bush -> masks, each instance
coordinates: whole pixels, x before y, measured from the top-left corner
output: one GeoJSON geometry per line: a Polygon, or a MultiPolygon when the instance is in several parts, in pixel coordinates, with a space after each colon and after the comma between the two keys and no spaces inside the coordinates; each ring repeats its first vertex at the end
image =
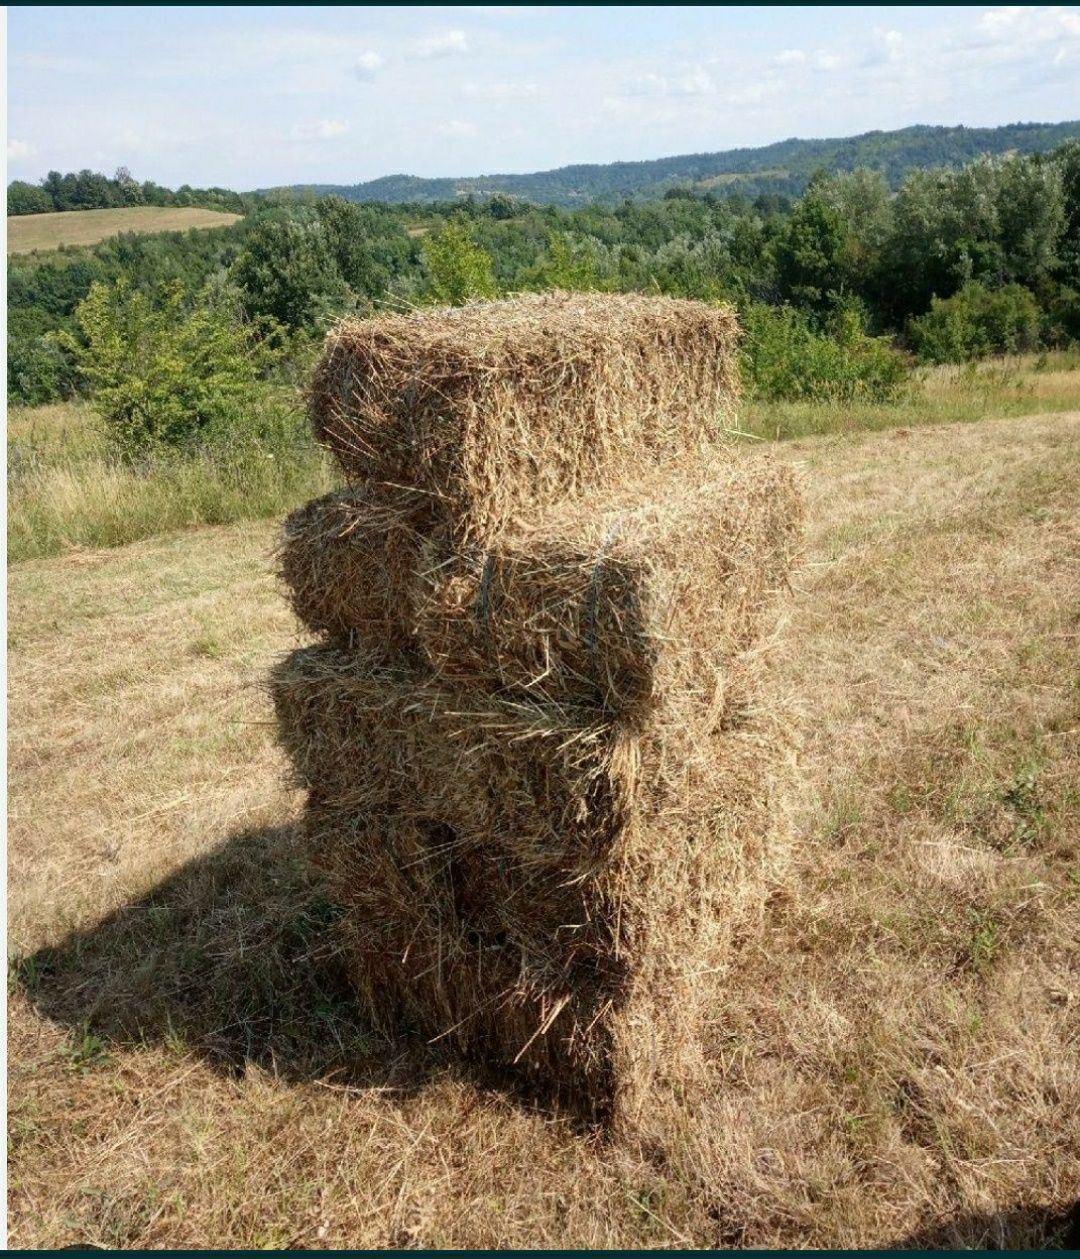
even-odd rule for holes
{"type": "Polygon", "coordinates": [[[746,336],[743,359],[743,373],[751,396],[766,401],[810,401],[863,399],[884,402],[896,396],[909,375],[907,361],[885,338],[866,335],[860,310],[850,306],[835,314],[826,332],[817,331],[808,315],[789,306],[776,308],[754,303],[743,312],[743,320],[746,336]]]}
{"type": "Polygon", "coordinates": [[[93,406],[104,421],[112,443],[129,455],[163,447],[191,447],[227,436],[255,410],[259,375],[276,355],[264,341],[257,340],[255,326],[242,324],[221,293],[190,304],[180,286],[171,286],[157,305],[145,293],[133,292],[123,278],[111,286],[96,282],[75,314],[83,339],[65,338],[93,392],[93,406]]]}
{"type": "Polygon", "coordinates": [[[929,313],[909,321],[908,336],[914,351],[921,360],[933,363],[955,363],[971,361],[993,354],[1025,352],[1039,347],[1041,312],[1033,293],[1016,283],[993,291],[976,282],[970,282],[949,299],[933,298],[929,313]]]}

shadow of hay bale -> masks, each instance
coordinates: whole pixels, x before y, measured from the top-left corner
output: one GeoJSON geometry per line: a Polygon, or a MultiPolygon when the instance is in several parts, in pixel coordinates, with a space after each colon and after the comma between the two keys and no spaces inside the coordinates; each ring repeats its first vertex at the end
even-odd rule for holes
{"type": "Polygon", "coordinates": [[[253,1064],[291,1082],[326,1080],[353,1087],[390,1087],[407,1093],[420,1088],[437,1074],[461,1073],[450,1054],[406,1034],[393,1042],[373,1032],[339,963],[334,927],[339,911],[328,900],[299,851],[293,826],[235,834],[214,852],[189,862],[138,901],[123,907],[92,927],[71,933],[62,943],[12,961],[12,978],[42,1016],[112,1046],[137,1048],[160,1044],[200,1055],[225,1075],[240,1076],[253,1064]]]}
{"type": "Polygon", "coordinates": [[[887,1250],[957,1250],[1032,1251],[1051,1250],[1080,1251],[1080,1200],[1070,1208],[1024,1207],[1009,1211],[974,1214],[930,1226],[888,1245],[887,1250]]]}

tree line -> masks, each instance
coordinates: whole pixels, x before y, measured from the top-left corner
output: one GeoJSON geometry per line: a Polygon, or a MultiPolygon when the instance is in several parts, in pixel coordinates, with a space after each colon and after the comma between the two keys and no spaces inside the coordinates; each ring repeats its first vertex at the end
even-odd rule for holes
{"type": "Polygon", "coordinates": [[[112,178],[89,169],[65,173],[51,171],[37,184],[17,180],[9,183],[7,193],[7,215],[14,216],[63,211],[141,206],[192,206],[241,213],[245,210],[245,197],[224,188],[195,189],[185,184],[175,191],[150,181],[138,182],[126,167],[119,167],[112,178]]]}
{"type": "Polygon", "coordinates": [[[538,203],[574,208],[590,202],[618,203],[627,198],[657,198],[673,187],[702,192],[712,187],[753,197],[766,192],[800,197],[817,171],[873,170],[881,173],[894,191],[914,169],[963,166],[982,154],[1046,152],[1068,140],[1080,138],[1080,121],[1051,124],[1021,123],[991,128],[974,128],[919,125],[892,131],[875,131],[851,137],[828,139],[788,139],[762,147],[601,164],[578,164],[539,172],[455,178],[426,178],[395,174],[355,185],[318,185],[313,189],[319,196],[338,195],[354,201],[415,202],[444,200],[472,192],[479,198],[504,193],[538,203]]]}
{"type": "MultiPolygon", "coordinates": [[[[565,209],[524,204],[505,194],[433,204],[356,204],[334,197],[268,197],[249,203],[247,217],[231,227],[200,232],[114,238],[89,249],[13,258],[9,264],[9,395],[14,402],[42,402],[101,385],[93,347],[128,340],[137,352],[193,318],[203,340],[256,363],[245,380],[296,369],[334,318],[432,302],[457,303],[546,288],[653,292],[737,304],[746,327],[749,387],[765,397],[888,396],[901,385],[913,361],[950,362],[1080,341],[1080,142],[1071,141],[1049,153],[979,159],[962,168],[916,171],[894,192],[882,173],[862,169],[814,177],[803,196],[741,196],[672,188],[661,200],[565,209]],[[215,336],[195,317],[212,310],[215,336]]],[[[132,358],[123,370],[143,371],[132,358]]],[[[201,337],[186,338],[193,353],[201,337]]]]}

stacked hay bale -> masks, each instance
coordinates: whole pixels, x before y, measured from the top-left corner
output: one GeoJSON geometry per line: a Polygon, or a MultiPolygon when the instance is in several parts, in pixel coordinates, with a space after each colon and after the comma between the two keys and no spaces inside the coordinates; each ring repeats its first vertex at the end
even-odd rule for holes
{"type": "Polygon", "coordinates": [[[514,1067],[586,1114],[635,1121],[659,1084],[685,1089],[700,1064],[704,1012],[733,936],[755,918],[778,847],[777,769],[784,756],[784,723],[762,698],[763,642],[772,627],[801,526],[801,503],[789,472],[764,458],[734,460],[719,439],[737,398],[737,327],[730,311],[670,299],[557,294],[343,325],[330,338],[313,387],[313,423],[351,478],[350,488],[304,507],[286,522],[280,564],[298,616],[323,641],[293,653],[274,673],[274,693],[282,739],[308,795],[307,831],[344,907],[351,971],[376,1020],[390,1027],[405,1021],[487,1060],[514,1067]]]}

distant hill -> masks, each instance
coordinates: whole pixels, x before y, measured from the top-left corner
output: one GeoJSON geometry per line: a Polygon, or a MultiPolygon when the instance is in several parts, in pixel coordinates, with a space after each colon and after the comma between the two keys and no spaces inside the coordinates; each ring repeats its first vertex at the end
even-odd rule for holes
{"type": "Polygon", "coordinates": [[[1054,124],[1020,123],[994,128],[914,126],[894,131],[872,131],[859,136],[834,139],[790,139],[766,146],[631,162],[574,165],[537,173],[429,179],[406,175],[393,175],[354,185],[294,185],[288,190],[299,194],[338,195],[350,201],[407,202],[448,201],[471,194],[482,198],[501,192],[536,203],[570,207],[590,202],[619,202],[626,198],[655,198],[676,187],[757,195],[768,192],[800,195],[816,170],[840,171],[863,167],[881,171],[895,188],[911,170],[933,166],[960,166],[983,154],[1044,152],[1071,138],[1080,138],[1080,120],[1054,124]]]}
{"type": "Polygon", "coordinates": [[[8,218],[7,253],[14,254],[54,250],[63,245],[89,246],[112,236],[128,232],[143,234],[227,226],[239,220],[240,215],[193,207],[153,207],[147,206],[21,215],[8,218]]]}

